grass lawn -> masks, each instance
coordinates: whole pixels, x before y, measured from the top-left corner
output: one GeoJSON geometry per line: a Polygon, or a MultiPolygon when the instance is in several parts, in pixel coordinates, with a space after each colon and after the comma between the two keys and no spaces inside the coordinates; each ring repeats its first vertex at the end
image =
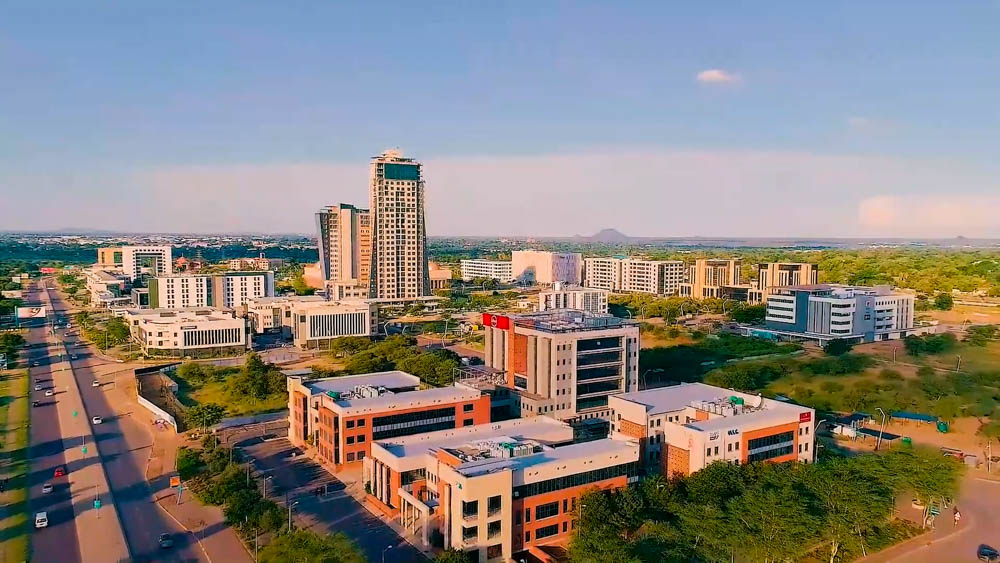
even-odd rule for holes
{"type": "Polygon", "coordinates": [[[197,387],[189,385],[182,380],[178,380],[178,399],[184,406],[189,407],[199,404],[214,403],[225,406],[227,410],[226,416],[247,416],[283,410],[287,408],[288,402],[288,395],[273,395],[262,401],[253,401],[247,397],[234,400],[225,381],[211,381],[197,387]]]}
{"type": "Polygon", "coordinates": [[[27,451],[29,436],[28,428],[29,418],[29,381],[27,370],[0,372],[0,426],[3,432],[2,452],[0,464],[0,478],[9,479],[4,493],[0,493],[3,505],[0,509],[0,529],[4,530],[5,538],[0,545],[0,555],[4,562],[23,562],[29,559],[31,529],[29,522],[27,500],[27,476],[29,472],[27,451]]]}

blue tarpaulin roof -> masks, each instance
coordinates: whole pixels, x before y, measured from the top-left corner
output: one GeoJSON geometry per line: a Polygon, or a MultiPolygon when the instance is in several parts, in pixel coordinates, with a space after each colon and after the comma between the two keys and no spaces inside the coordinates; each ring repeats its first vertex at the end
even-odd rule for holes
{"type": "Polygon", "coordinates": [[[927,422],[934,422],[938,420],[937,416],[915,413],[904,411],[892,411],[890,415],[894,418],[906,419],[927,422]]]}

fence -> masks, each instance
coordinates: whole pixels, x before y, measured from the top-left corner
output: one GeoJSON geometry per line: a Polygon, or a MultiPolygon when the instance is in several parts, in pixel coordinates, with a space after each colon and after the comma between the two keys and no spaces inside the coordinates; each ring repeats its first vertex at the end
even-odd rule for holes
{"type": "Polygon", "coordinates": [[[138,394],[137,398],[140,405],[141,405],[151,412],[157,417],[166,421],[174,428],[175,432],[179,432],[177,423],[174,417],[162,409],[138,394]]]}

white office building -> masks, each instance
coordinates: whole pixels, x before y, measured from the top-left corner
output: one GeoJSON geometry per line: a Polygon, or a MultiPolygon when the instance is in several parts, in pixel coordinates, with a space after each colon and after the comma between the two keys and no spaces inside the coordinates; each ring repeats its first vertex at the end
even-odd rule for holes
{"type": "Polygon", "coordinates": [[[512,274],[514,279],[519,282],[544,285],[549,285],[559,282],[574,284],[580,284],[582,275],[582,256],[578,253],[559,253],[547,251],[531,250],[517,250],[512,252],[512,274]]]}
{"type": "Polygon", "coordinates": [[[460,260],[462,280],[469,281],[479,278],[483,278],[496,280],[502,283],[510,283],[514,281],[511,261],[505,261],[478,259],[460,260]]]}
{"type": "Polygon", "coordinates": [[[156,276],[168,275],[172,273],[172,250],[170,246],[124,246],[120,248],[121,256],[121,263],[123,272],[130,277],[133,281],[143,275],[156,276]]]}
{"type": "Polygon", "coordinates": [[[584,311],[595,314],[608,314],[608,291],[603,289],[597,289],[578,286],[573,286],[556,283],[552,288],[539,293],[537,311],[543,311],[557,309],[571,309],[584,311]]]}
{"type": "Polygon", "coordinates": [[[229,272],[221,274],[181,274],[155,277],[148,280],[150,308],[220,307],[225,308],[235,308],[243,306],[250,300],[274,295],[274,273],[270,271],[254,271],[250,272],[229,272]]]}
{"type": "Polygon", "coordinates": [[[223,309],[206,307],[183,309],[124,309],[122,316],[129,328],[132,338],[141,348],[144,354],[152,356],[198,357],[242,354],[249,348],[250,342],[244,320],[223,309]]]}
{"type": "Polygon", "coordinates": [[[584,259],[585,269],[584,281],[586,286],[624,293],[634,292],[665,296],[676,295],[685,278],[685,267],[682,261],[666,261],[648,260],[631,257],[616,256],[612,257],[592,257],[584,259]]]}
{"type": "Polygon", "coordinates": [[[374,326],[377,321],[377,307],[374,302],[367,300],[344,300],[342,301],[294,301],[289,304],[289,319],[293,341],[296,346],[303,349],[328,349],[334,339],[350,336],[371,336],[374,331],[374,326]]]}

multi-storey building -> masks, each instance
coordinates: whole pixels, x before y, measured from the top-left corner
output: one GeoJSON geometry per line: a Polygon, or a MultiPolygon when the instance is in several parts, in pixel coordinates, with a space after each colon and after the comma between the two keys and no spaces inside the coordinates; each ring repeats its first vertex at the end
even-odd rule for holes
{"type": "Polygon", "coordinates": [[[420,378],[400,371],[314,379],[305,379],[296,372],[288,372],[287,386],[289,395],[289,441],[299,447],[314,447],[320,458],[338,470],[361,462],[369,455],[373,441],[431,432],[448,428],[461,428],[489,422],[489,397],[474,389],[458,386],[420,390],[420,378]]]}
{"type": "Polygon", "coordinates": [[[272,270],[277,269],[283,266],[285,261],[283,259],[269,258],[265,257],[264,253],[260,253],[258,257],[254,258],[237,258],[229,260],[229,269],[233,271],[272,270]]]}
{"type": "Polygon", "coordinates": [[[648,472],[661,472],[666,476],[691,474],[718,460],[736,464],[760,461],[780,462],[795,461],[810,463],[815,459],[814,435],[815,411],[809,408],[699,383],[686,383],[679,385],[628,393],[611,397],[609,403],[612,413],[611,430],[613,438],[638,439],[641,444],[641,458],[648,472]]]}
{"type": "Polygon", "coordinates": [[[685,269],[682,261],[658,261],[629,257],[615,256],[613,257],[591,257],[585,259],[585,285],[614,292],[635,292],[666,296],[676,294],[685,278],[685,269]]]}
{"type": "Polygon", "coordinates": [[[573,445],[573,430],[567,425],[545,417],[531,417],[377,441],[363,465],[363,480],[368,484],[369,498],[387,514],[399,517],[400,524],[428,545],[435,532],[442,534],[445,547],[464,551],[472,562],[483,563],[498,561],[553,560],[544,547],[565,547],[574,530],[582,495],[594,489],[620,489],[639,479],[639,445],[636,441],[606,439],[573,445]]]}
{"type": "Polygon", "coordinates": [[[535,250],[514,250],[512,254],[512,275],[514,280],[525,283],[548,285],[558,282],[573,284],[580,284],[582,275],[582,256],[578,253],[559,253],[535,250]]]}
{"type": "Polygon", "coordinates": [[[116,271],[109,271],[96,266],[84,270],[88,290],[90,297],[90,306],[100,308],[112,308],[127,306],[132,302],[129,292],[130,286],[130,276],[116,271]]]}
{"type": "Polygon", "coordinates": [[[132,339],[139,344],[144,354],[158,356],[195,357],[239,354],[245,353],[251,344],[244,320],[233,316],[232,312],[217,308],[201,307],[185,309],[125,309],[122,315],[131,332],[132,339]]]}
{"type": "Polygon", "coordinates": [[[863,287],[819,284],[771,288],[767,300],[765,323],[766,329],[749,329],[753,335],[815,340],[822,343],[834,339],[844,339],[856,342],[866,342],[898,339],[914,333],[914,313],[915,295],[894,292],[887,286],[863,287]]]}
{"type": "Polygon", "coordinates": [[[370,273],[372,261],[372,218],[369,210],[342,203],[324,208],[316,213],[318,251],[320,268],[324,281],[331,282],[339,287],[352,286],[363,288],[363,294],[366,298],[370,290],[370,273]]]}
{"type": "Polygon", "coordinates": [[[101,269],[121,269],[122,265],[122,247],[99,247],[97,250],[97,260],[93,267],[101,269]]]}
{"type": "Polygon", "coordinates": [[[372,248],[370,280],[370,296],[384,300],[405,301],[430,294],[425,219],[425,186],[422,174],[422,165],[413,159],[403,157],[399,150],[389,150],[372,159],[370,169],[370,209],[372,225],[372,248]]]}
{"type": "Polygon", "coordinates": [[[679,293],[682,297],[688,297],[698,300],[709,298],[724,298],[744,301],[748,300],[751,287],[740,283],[741,277],[741,259],[697,259],[694,264],[689,266],[687,282],[680,284],[679,293]]]}
{"type": "Polygon", "coordinates": [[[302,349],[329,349],[334,339],[348,336],[371,336],[374,332],[374,326],[377,321],[377,305],[370,300],[346,299],[339,301],[294,301],[290,303],[291,334],[294,345],[302,349]]]}
{"type": "Polygon", "coordinates": [[[270,271],[254,271],[250,272],[228,272],[220,274],[184,274],[157,276],[148,280],[150,308],[220,307],[225,308],[237,308],[243,306],[250,300],[274,295],[274,273],[270,271]]]}
{"type": "Polygon", "coordinates": [[[586,287],[564,285],[559,282],[554,284],[551,289],[541,291],[538,296],[537,311],[543,311],[555,309],[569,309],[580,310],[595,314],[608,314],[608,291],[586,287]]]}
{"type": "Polygon", "coordinates": [[[251,332],[255,335],[266,333],[281,332],[286,338],[291,338],[292,325],[291,308],[292,304],[297,302],[310,303],[317,302],[322,303],[327,300],[322,296],[316,295],[292,295],[286,296],[265,297],[250,299],[238,310],[238,314],[246,318],[251,332]]]}
{"type": "Polygon", "coordinates": [[[764,301],[771,288],[776,287],[807,285],[813,285],[817,283],[818,277],[818,265],[806,263],[759,263],[758,268],[758,275],[755,283],[749,294],[751,303],[760,303],[764,301]]]}
{"type": "Polygon", "coordinates": [[[512,271],[512,261],[506,261],[479,259],[460,260],[461,273],[463,281],[469,281],[479,278],[483,278],[496,280],[502,283],[509,283],[514,281],[514,277],[512,271]]]}
{"type": "Polygon", "coordinates": [[[611,292],[621,291],[622,262],[626,258],[623,256],[616,256],[614,257],[589,257],[584,259],[584,284],[588,287],[602,289],[611,292]]]}
{"type": "Polygon", "coordinates": [[[609,395],[638,389],[639,323],[608,315],[599,315],[576,310],[559,309],[515,316],[484,314],[485,338],[485,366],[506,372],[507,385],[519,393],[514,413],[523,416],[544,415],[576,423],[592,419],[607,419],[609,395]]]}
{"type": "Polygon", "coordinates": [[[172,274],[172,250],[170,246],[121,246],[122,270],[132,281],[144,275],[153,276],[160,276],[172,274]]]}

